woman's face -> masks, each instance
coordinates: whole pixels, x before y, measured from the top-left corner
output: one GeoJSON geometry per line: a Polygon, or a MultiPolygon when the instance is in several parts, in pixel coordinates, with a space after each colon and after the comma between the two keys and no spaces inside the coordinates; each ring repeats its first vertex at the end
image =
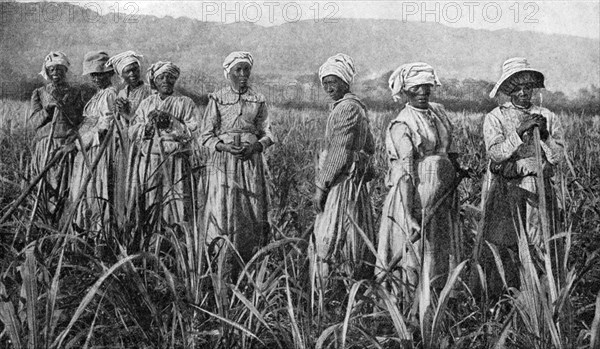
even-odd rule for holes
{"type": "Polygon", "coordinates": [[[168,96],[173,94],[174,90],[174,86],[178,78],[169,73],[163,73],[155,77],[154,82],[155,85],[159,94],[163,96],[168,96]]]}
{"type": "Polygon", "coordinates": [[[99,88],[99,89],[103,89],[111,85],[112,83],[111,79],[114,74],[114,71],[109,71],[107,72],[96,72],[90,73],[91,79],[95,86],[99,88]]]}
{"type": "Polygon", "coordinates": [[[528,108],[531,104],[531,100],[533,92],[533,87],[529,84],[518,84],[515,88],[511,93],[510,97],[513,104],[520,107],[528,108]]]}
{"type": "Polygon", "coordinates": [[[331,99],[335,101],[340,100],[345,94],[349,92],[349,85],[345,83],[342,79],[337,76],[333,75],[327,75],[322,79],[322,83],[324,91],[328,94],[331,99]]]}
{"type": "Polygon", "coordinates": [[[121,75],[127,85],[135,87],[139,85],[141,81],[140,78],[141,73],[139,64],[135,63],[132,63],[128,65],[121,71],[121,75]]]}
{"type": "Polygon", "coordinates": [[[51,82],[56,85],[63,83],[66,79],[66,75],[67,69],[65,66],[61,65],[54,65],[46,68],[46,72],[51,82]]]}
{"type": "Polygon", "coordinates": [[[248,88],[248,84],[251,73],[251,65],[247,62],[240,62],[235,65],[229,72],[229,77],[231,85],[234,89],[240,92],[244,92],[248,88]]]}
{"type": "Polygon", "coordinates": [[[429,101],[431,93],[431,85],[427,84],[423,84],[421,85],[413,86],[407,89],[405,93],[408,99],[408,102],[411,106],[422,109],[426,109],[429,108],[429,101]]]}

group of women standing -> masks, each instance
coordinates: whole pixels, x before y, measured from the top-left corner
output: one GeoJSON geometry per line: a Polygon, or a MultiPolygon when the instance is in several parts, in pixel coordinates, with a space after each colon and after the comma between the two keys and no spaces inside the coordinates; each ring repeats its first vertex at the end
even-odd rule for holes
{"type": "MultiPolygon", "coordinates": [[[[90,52],[84,57],[83,74],[89,75],[97,90],[90,100],[84,101],[79,92],[67,84],[65,77],[70,64],[63,52],[52,52],[45,58],[42,75],[51,82],[33,93],[31,121],[37,129],[37,140],[32,169],[39,172],[47,160],[46,153],[58,150],[69,155],[46,176],[44,192],[55,198],[46,202],[63,202],[66,195],[78,207],[76,223],[87,230],[99,228],[109,215],[119,213],[124,201],[136,200],[138,210],[146,212],[161,208],[163,222],[176,223],[196,218],[198,232],[208,245],[220,236],[227,236],[246,262],[269,238],[267,187],[263,152],[278,141],[272,132],[265,98],[249,85],[254,60],[249,52],[233,52],[223,61],[223,74],[229,85],[209,95],[209,103],[203,115],[191,99],[174,93],[174,87],[181,70],[172,62],[158,62],[148,67],[146,84],[141,77],[141,56],[130,50],[111,57],[106,52],[90,52]],[[115,73],[123,80],[123,87],[117,91],[111,83],[115,73]],[[195,179],[191,176],[193,164],[201,164],[203,174],[195,179]],[[200,159],[194,159],[198,146],[208,155],[200,159]]],[[[440,84],[436,71],[426,63],[403,64],[390,75],[389,85],[393,99],[408,101],[386,130],[385,145],[389,162],[385,182],[389,189],[383,208],[378,235],[375,228],[368,183],[374,176],[373,160],[375,142],[365,105],[351,90],[356,71],[353,59],[344,53],[329,58],[318,70],[322,86],[333,102],[326,126],[325,141],[316,171],[314,204],[317,215],[310,246],[313,275],[326,276],[331,268],[350,274],[374,271],[369,266],[376,266],[375,274],[398,273],[407,284],[417,281],[420,251],[429,268],[430,275],[445,275],[457,261],[455,231],[457,227],[458,206],[455,191],[461,177],[452,124],[442,105],[430,102],[431,91],[440,84]],[[367,252],[365,241],[377,243],[377,256],[367,252]]],[[[544,76],[521,57],[504,62],[503,74],[491,94],[503,93],[512,99],[486,115],[484,122],[484,137],[490,163],[484,186],[484,238],[506,250],[515,249],[518,234],[524,232],[533,246],[541,244],[537,200],[535,148],[541,147],[550,213],[555,209],[550,183],[553,167],[560,161],[563,147],[560,125],[554,113],[531,103],[532,89],[543,87],[544,76]],[[533,133],[537,127],[541,135],[540,144],[535,144],[533,133]]]]}
{"type": "MultiPolygon", "coordinates": [[[[443,287],[445,277],[461,260],[464,247],[458,225],[459,207],[455,190],[466,172],[460,168],[452,124],[442,105],[429,102],[432,91],[440,82],[434,68],[424,62],[402,64],[389,77],[389,87],[394,100],[406,99],[407,103],[386,130],[385,145],[389,162],[385,182],[389,191],[384,203],[378,235],[375,239],[371,204],[366,183],[371,179],[371,157],[374,152],[374,143],[364,104],[350,90],[356,71],[352,59],[342,53],[328,59],[319,70],[319,77],[325,90],[334,102],[327,121],[326,140],[317,171],[314,204],[318,211],[312,245],[314,275],[325,277],[332,264],[351,275],[362,272],[361,267],[370,263],[365,243],[378,241],[375,274],[380,278],[390,273],[400,277],[402,287],[416,288],[419,276],[434,280],[433,287],[443,287]]],[[[483,187],[483,239],[497,247],[505,268],[507,286],[518,286],[518,270],[512,257],[518,255],[518,238],[523,238],[538,252],[544,251],[544,239],[541,229],[540,192],[545,192],[550,235],[554,233],[557,206],[551,183],[553,172],[563,153],[562,132],[558,118],[549,110],[532,104],[532,89],[544,87],[544,76],[523,58],[510,58],[503,65],[503,73],[490,95],[493,99],[498,91],[510,97],[510,101],[491,111],[484,119],[484,137],[489,164],[483,187]],[[537,144],[534,135],[537,128],[541,136],[537,144]],[[539,190],[541,182],[546,190],[539,190]],[[537,147],[541,156],[536,156],[537,147]]],[[[494,260],[487,249],[482,254],[485,268],[493,294],[504,288],[494,260]]]]}

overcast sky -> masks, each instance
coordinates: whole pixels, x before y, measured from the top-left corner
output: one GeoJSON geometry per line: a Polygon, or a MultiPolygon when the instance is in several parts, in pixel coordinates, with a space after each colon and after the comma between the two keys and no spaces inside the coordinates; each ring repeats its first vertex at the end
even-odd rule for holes
{"type": "Polygon", "coordinates": [[[189,17],[205,21],[230,23],[237,21],[251,22],[262,25],[273,25],[300,20],[333,21],[339,18],[377,18],[413,21],[437,22],[448,26],[495,30],[505,28],[571,35],[600,39],[600,0],[576,1],[557,1],[553,0],[537,1],[486,1],[474,1],[470,0],[458,1],[369,1],[357,0],[335,1],[230,1],[217,0],[213,1],[137,1],[119,0],[93,1],[82,0],[80,1],[67,1],[107,14],[118,12],[127,15],[146,14],[158,16],[189,17]]]}

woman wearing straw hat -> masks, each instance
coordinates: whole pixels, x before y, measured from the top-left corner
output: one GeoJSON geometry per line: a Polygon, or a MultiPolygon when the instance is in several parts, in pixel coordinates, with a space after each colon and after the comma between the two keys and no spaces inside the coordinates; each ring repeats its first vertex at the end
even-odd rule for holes
{"type": "Polygon", "coordinates": [[[457,218],[457,207],[455,189],[460,169],[452,135],[452,125],[442,105],[429,102],[432,89],[441,84],[434,70],[429,64],[418,62],[405,64],[398,67],[388,79],[393,98],[399,102],[403,94],[408,101],[397,117],[391,121],[386,133],[386,146],[389,162],[389,169],[386,179],[386,184],[390,189],[384,204],[379,232],[378,251],[378,274],[383,276],[383,270],[394,270],[394,259],[401,268],[400,275],[405,286],[413,290],[417,283],[420,263],[432,266],[425,269],[426,283],[435,276],[442,276],[437,284],[443,286],[444,275],[448,272],[450,264],[460,257],[452,254],[457,254],[452,244],[457,218]],[[414,245],[417,240],[420,244],[414,245]]]}
{"type": "Polygon", "coordinates": [[[191,193],[192,187],[189,172],[189,160],[190,144],[197,129],[200,118],[200,112],[192,100],[185,96],[177,95],[174,90],[175,85],[180,75],[180,68],[172,62],[159,61],[149,67],[147,73],[147,80],[152,89],[156,91],[140,103],[137,109],[129,131],[132,139],[137,139],[139,152],[135,159],[134,189],[140,192],[138,197],[145,202],[139,207],[145,210],[155,206],[163,211],[162,218],[168,223],[180,223],[186,220],[186,216],[194,214],[191,211],[192,197],[191,193]]]}
{"type": "Polygon", "coordinates": [[[70,63],[65,53],[58,52],[51,52],[46,56],[40,73],[49,83],[33,91],[31,99],[31,113],[27,122],[36,130],[35,143],[35,149],[32,157],[31,170],[33,176],[43,170],[47,163],[57,150],[62,150],[64,154],[62,161],[52,167],[40,185],[40,196],[37,200],[45,206],[40,209],[51,217],[60,218],[60,208],[56,206],[64,202],[64,198],[68,198],[69,183],[72,170],[74,154],[74,134],[82,119],[83,99],[79,90],[68,83],[66,77],[70,63]]]}
{"type": "Polygon", "coordinates": [[[107,168],[107,157],[105,152],[100,153],[100,146],[105,137],[113,137],[108,132],[114,120],[116,93],[111,80],[114,74],[113,68],[106,65],[109,58],[108,53],[101,51],[86,52],[83,63],[83,76],[89,75],[97,91],[84,107],[83,115],[84,119],[78,130],[79,138],[78,146],[80,150],[76,156],[72,178],[73,187],[72,200],[76,201],[82,190],[83,199],[77,212],[76,221],[81,228],[92,229],[100,229],[107,213],[109,194],[109,175],[107,168]],[[85,178],[91,172],[91,180],[83,187],[85,178]],[[96,167],[92,168],[97,157],[101,157],[96,167]]]}
{"type": "MultiPolygon", "coordinates": [[[[205,234],[205,240],[208,245],[217,240],[218,236],[227,236],[239,253],[243,260],[247,262],[258,249],[266,244],[269,236],[267,183],[263,153],[277,141],[271,130],[270,121],[265,97],[250,86],[249,81],[254,62],[253,56],[249,52],[238,51],[228,54],[223,63],[223,74],[229,85],[209,95],[209,102],[204,115],[204,128],[201,138],[202,145],[208,148],[210,153],[207,162],[206,175],[199,189],[199,196],[205,197],[205,202],[200,206],[201,229],[205,234]]],[[[228,267],[233,268],[229,277],[235,278],[240,266],[234,262],[228,262],[228,267]]],[[[231,259],[232,253],[219,253],[219,259],[231,259]]]]}
{"type": "Polygon", "coordinates": [[[331,111],[327,119],[324,147],[320,155],[316,176],[314,203],[317,213],[314,231],[314,237],[311,242],[311,277],[328,279],[330,267],[335,268],[351,277],[364,277],[367,272],[367,261],[372,261],[374,256],[366,251],[365,239],[373,242],[374,223],[371,203],[368,193],[367,183],[372,176],[370,157],[374,154],[375,145],[365,106],[356,95],[350,91],[356,72],[353,60],[350,56],[340,53],[327,59],[319,69],[319,78],[325,91],[333,101],[331,111]]]}
{"type": "MultiPolygon", "coordinates": [[[[483,238],[499,247],[507,274],[508,286],[518,285],[518,274],[509,257],[510,251],[518,254],[517,245],[520,234],[525,233],[529,244],[539,249],[543,246],[538,205],[536,177],[540,171],[536,163],[536,146],[541,148],[544,183],[550,228],[554,230],[552,226],[555,221],[556,201],[550,181],[555,166],[561,161],[563,154],[562,132],[558,117],[547,109],[534,105],[531,101],[534,89],[544,88],[544,75],[539,71],[530,67],[526,59],[518,57],[504,61],[502,75],[489,95],[493,98],[499,92],[511,98],[509,101],[496,108],[485,116],[483,131],[487,154],[490,160],[489,170],[483,185],[484,219],[483,238]],[[538,127],[541,140],[539,145],[534,144],[534,127],[538,127]]],[[[484,259],[488,261],[488,273],[496,269],[487,248],[483,247],[484,259]]],[[[490,290],[502,290],[500,282],[495,271],[490,290]]]]}

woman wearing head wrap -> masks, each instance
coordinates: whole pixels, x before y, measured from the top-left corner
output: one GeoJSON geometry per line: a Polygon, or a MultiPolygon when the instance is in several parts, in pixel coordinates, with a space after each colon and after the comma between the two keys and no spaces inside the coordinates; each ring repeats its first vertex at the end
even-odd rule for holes
{"type": "MultiPolygon", "coordinates": [[[[205,124],[201,139],[202,144],[209,149],[210,154],[207,162],[206,177],[199,189],[199,197],[205,197],[206,201],[200,208],[200,216],[203,221],[201,228],[206,234],[206,243],[209,244],[220,235],[225,235],[231,240],[243,259],[247,262],[256,250],[264,245],[267,241],[270,229],[267,217],[268,208],[267,195],[267,187],[264,169],[265,165],[262,153],[276,141],[271,131],[265,98],[250,87],[249,80],[254,60],[249,52],[232,52],[223,62],[224,74],[230,85],[209,95],[209,102],[204,117],[205,124]]],[[[235,278],[239,266],[233,262],[231,277],[235,278]]],[[[231,253],[220,253],[219,258],[226,259],[231,253]]]]}
{"type": "Polygon", "coordinates": [[[65,78],[70,64],[67,57],[63,52],[50,52],[45,58],[40,74],[50,83],[33,91],[31,99],[31,113],[27,123],[36,129],[35,146],[31,164],[32,176],[35,176],[46,167],[46,163],[57,150],[61,149],[65,154],[61,162],[51,168],[41,184],[42,188],[40,192],[42,196],[37,202],[47,204],[41,209],[57,218],[60,218],[60,208],[55,206],[65,201],[60,199],[68,197],[69,182],[73,163],[74,133],[82,119],[83,99],[79,89],[69,85],[65,78]]]}
{"type": "Polygon", "coordinates": [[[118,75],[123,80],[124,86],[118,92],[116,104],[119,115],[123,117],[128,124],[134,115],[141,101],[150,95],[152,91],[149,85],[145,84],[141,76],[141,59],[144,57],[132,51],[126,51],[111,57],[107,63],[108,66],[112,66],[118,75]]]}
{"type": "MultiPolygon", "coordinates": [[[[529,244],[538,248],[543,248],[539,213],[537,208],[538,194],[536,182],[537,172],[533,127],[539,127],[541,138],[540,144],[543,161],[546,196],[551,232],[553,234],[556,210],[556,200],[550,180],[555,166],[563,159],[563,136],[559,119],[547,109],[533,105],[531,101],[534,89],[544,87],[544,77],[542,73],[532,68],[525,58],[515,57],[504,62],[502,76],[490,94],[493,99],[499,91],[509,97],[510,101],[496,108],[485,116],[483,128],[485,145],[491,163],[482,189],[485,214],[483,238],[499,247],[503,260],[509,286],[517,286],[519,282],[517,268],[509,258],[505,258],[510,252],[518,253],[517,243],[520,233],[526,233],[529,244]]],[[[491,290],[502,290],[502,286],[491,255],[484,247],[484,261],[488,260],[486,271],[494,274],[489,279],[491,290]]]]}
{"type": "Polygon", "coordinates": [[[84,228],[100,229],[108,211],[109,189],[109,157],[106,151],[100,155],[100,145],[105,137],[113,137],[107,133],[114,120],[116,93],[111,80],[114,74],[113,68],[105,66],[109,58],[108,53],[101,51],[92,51],[85,54],[83,65],[83,76],[88,74],[97,91],[84,107],[83,116],[84,118],[78,130],[79,135],[77,144],[80,150],[76,156],[72,180],[73,185],[72,200],[75,201],[80,191],[84,190],[83,199],[79,207],[76,219],[77,224],[84,228]],[[101,159],[93,172],[92,178],[85,188],[82,188],[83,182],[90,171],[90,166],[99,155],[101,159]]]}
{"type": "Polygon", "coordinates": [[[433,68],[425,63],[410,63],[402,65],[393,72],[389,79],[389,85],[394,99],[399,101],[402,95],[406,96],[408,102],[396,118],[392,120],[387,130],[385,142],[389,161],[389,168],[385,181],[390,190],[385,200],[384,204],[379,232],[378,253],[378,261],[384,263],[375,270],[378,274],[388,270],[390,261],[402,256],[398,265],[402,268],[399,274],[407,288],[414,290],[417,283],[419,254],[431,261],[432,268],[425,275],[442,276],[439,284],[443,285],[444,274],[448,272],[451,249],[451,235],[457,212],[457,205],[453,191],[458,170],[457,155],[454,149],[452,135],[452,126],[442,105],[429,102],[432,87],[441,85],[433,68]],[[414,241],[419,241],[418,246],[413,246],[414,241]],[[432,212],[439,200],[439,206],[432,212]],[[423,234],[426,238],[424,245],[423,234]]]}
{"type": "Polygon", "coordinates": [[[374,141],[365,106],[350,90],[356,72],[352,58],[344,54],[338,54],[329,58],[319,69],[319,77],[325,91],[333,101],[327,121],[325,133],[325,144],[320,155],[316,176],[316,187],[314,203],[318,213],[315,221],[314,238],[311,244],[311,268],[320,274],[317,278],[328,278],[329,266],[341,265],[340,270],[351,276],[358,272],[363,272],[368,258],[365,254],[366,245],[358,230],[362,230],[373,242],[373,222],[371,202],[368,196],[367,183],[370,179],[370,158],[374,153],[374,141]]]}
{"type": "Polygon", "coordinates": [[[148,82],[152,89],[156,91],[140,103],[138,107],[130,128],[131,139],[138,139],[139,155],[135,160],[134,183],[133,187],[145,202],[140,208],[147,209],[154,205],[162,209],[163,217],[167,223],[181,223],[189,213],[191,185],[189,177],[184,177],[188,172],[190,143],[197,128],[200,117],[199,110],[191,99],[174,93],[174,86],[180,75],[180,69],[173,63],[160,61],[150,66],[147,73],[148,82]]]}

